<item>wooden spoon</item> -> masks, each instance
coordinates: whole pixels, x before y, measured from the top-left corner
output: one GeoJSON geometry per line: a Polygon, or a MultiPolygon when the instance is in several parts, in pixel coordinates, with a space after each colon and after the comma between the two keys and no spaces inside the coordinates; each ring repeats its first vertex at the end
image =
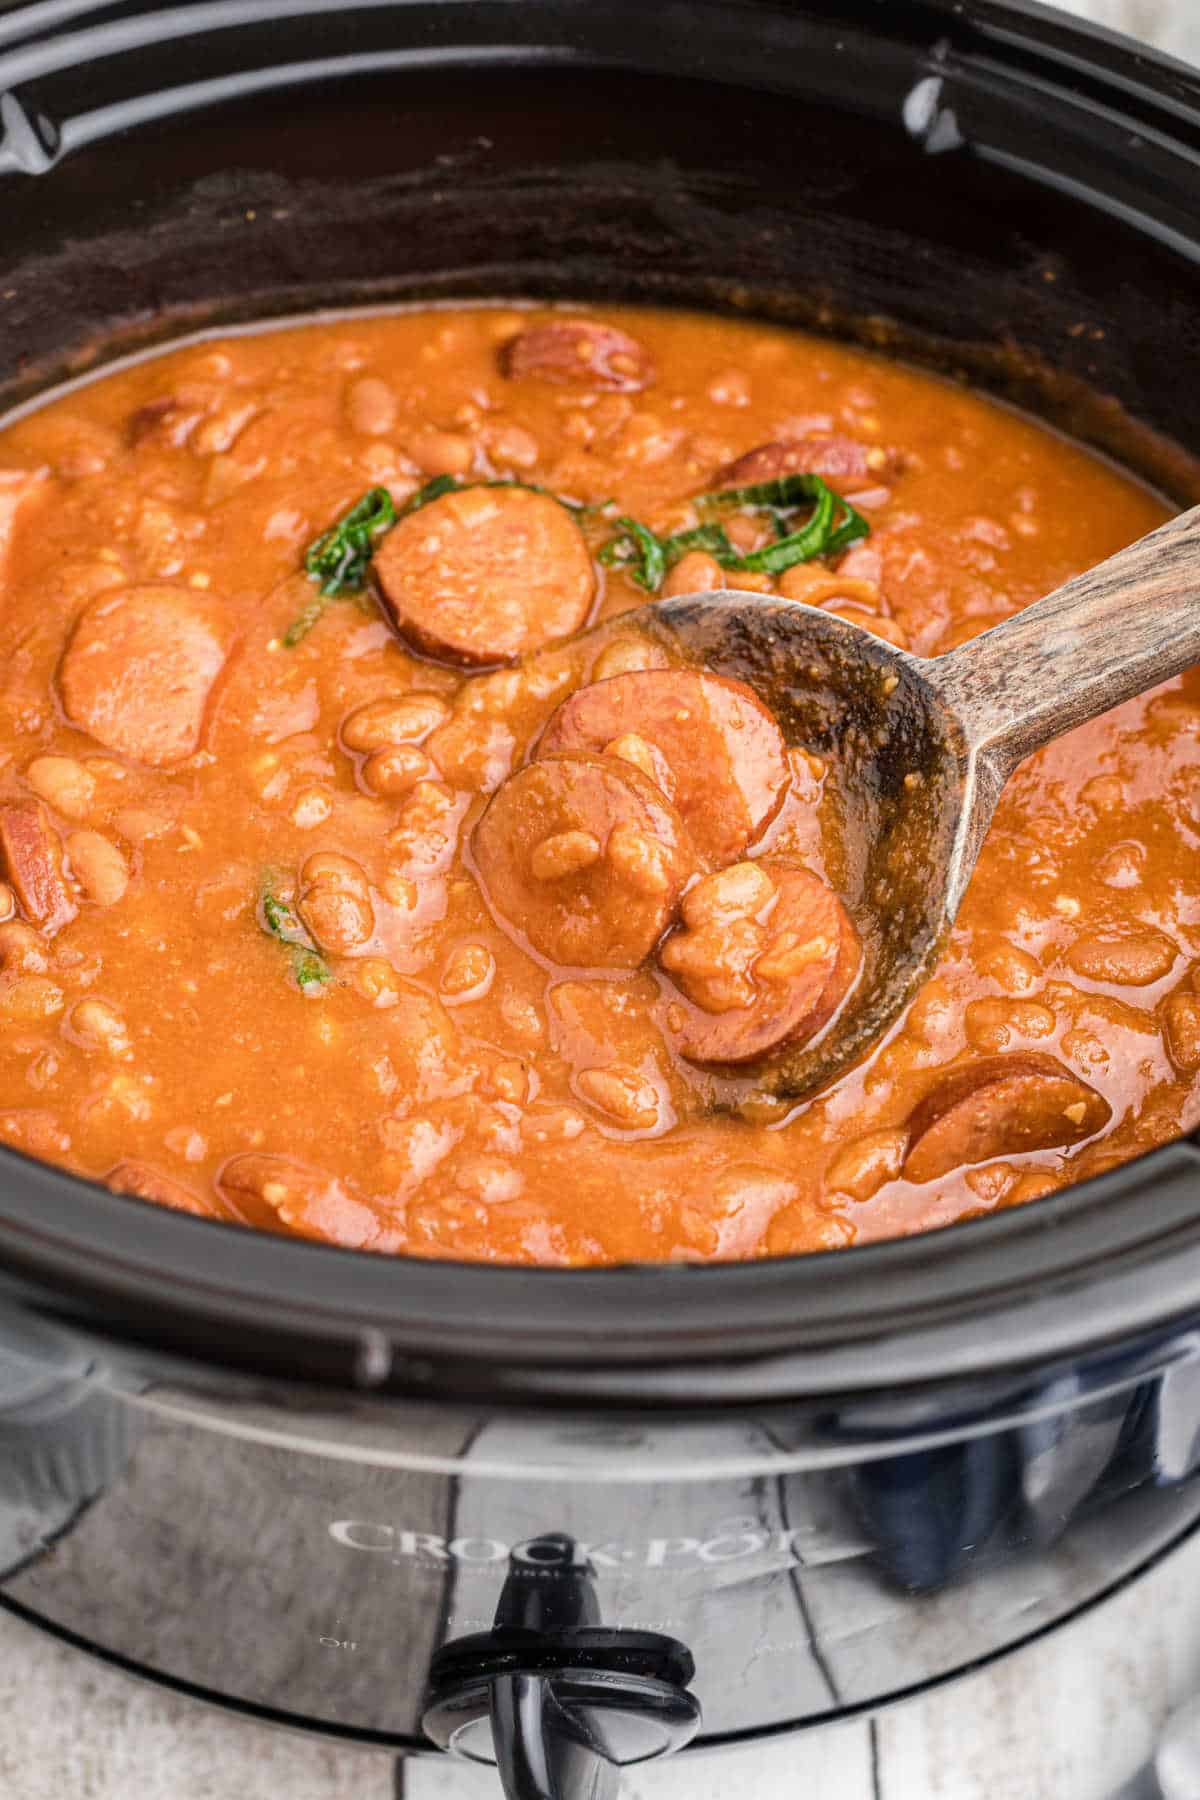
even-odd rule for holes
{"type": "Polygon", "coordinates": [[[829,759],[833,779],[825,785],[837,809],[842,867],[829,870],[863,938],[861,978],[840,1011],[816,1040],[772,1057],[758,1072],[763,1088],[782,1097],[799,1097],[822,1085],[863,1054],[900,1013],[937,957],[956,915],[1002,788],[1018,762],[1058,736],[1200,661],[1200,508],[1195,508],[962,647],[931,661],[904,652],[837,616],[796,603],[726,590],[680,597],[620,617],[622,634],[634,624],[679,660],[747,681],[774,712],[789,742],[829,759]]]}

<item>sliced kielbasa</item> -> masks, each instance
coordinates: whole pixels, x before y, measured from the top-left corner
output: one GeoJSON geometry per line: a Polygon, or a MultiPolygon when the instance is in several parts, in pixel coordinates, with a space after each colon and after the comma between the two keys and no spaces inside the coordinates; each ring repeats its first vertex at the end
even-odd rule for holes
{"type": "Polygon", "coordinates": [[[103,593],[83,611],[69,640],[59,669],[59,684],[65,712],[72,723],[114,752],[150,766],[166,766],[187,758],[199,748],[209,696],[225,661],[225,634],[214,608],[186,591],[163,584],[149,584],[103,593]]]}
{"type": "Polygon", "coordinates": [[[838,433],[816,433],[797,439],[777,440],[755,447],[720,469],[714,479],[716,487],[727,488],[756,484],[799,473],[816,474],[827,481],[843,484],[861,481],[881,473],[888,465],[888,453],[838,433]]]}
{"type": "Polygon", "coordinates": [[[642,772],[613,758],[578,754],[552,756],[528,765],[500,786],[474,831],[473,852],[481,880],[495,912],[552,963],[574,967],[634,968],[650,954],[672,917],[683,887],[695,870],[695,854],[680,814],[642,772]]]}
{"type": "Polygon", "coordinates": [[[125,428],[127,440],[131,448],[136,448],[145,440],[164,428],[177,417],[181,409],[178,401],[174,395],[166,394],[158,397],[138,407],[127,419],[125,428]]]}
{"type": "Polygon", "coordinates": [[[224,1217],[222,1211],[210,1201],[205,1201],[190,1188],[146,1164],[133,1160],[124,1160],[116,1165],[104,1178],[105,1185],[114,1192],[132,1195],[167,1207],[171,1209],[209,1218],[224,1217]]]}
{"type": "Polygon", "coordinates": [[[0,871],[10,884],[26,917],[45,932],[54,933],[74,918],[77,910],[64,876],[62,846],[44,805],[35,799],[0,803],[0,871]]]}
{"type": "Polygon", "coordinates": [[[700,856],[720,864],[739,855],[780,810],[790,772],[784,740],[773,715],[747,685],[726,677],[677,669],[625,673],[580,689],[558,708],[541,739],[540,752],[583,751],[621,755],[657,777],[653,756],[642,760],[644,746],[666,765],[665,792],[681,814],[700,856]]]}
{"type": "Polygon", "coordinates": [[[799,865],[768,859],[736,864],[697,883],[683,899],[683,924],[664,944],[659,958],[686,998],[671,998],[664,1015],[668,1038],[691,1061],[736,1065],[755,1061],[780,1048],[812,1039],[828,1022],[851,988],[862,959],[857,934],[839,898],[827,884],[799,865]]]}
{"type": "Polygon", "coordinates": [[[1112,1113],[1102,1096],[1048,1055],[1029,1052],[985,1058],[948,1073],[918,1105],[909,1119],[910,1147],[901,1172],[907,1180],[918,1183],[935,1179],[957,1168],[1031,1151],[1070,1146],[1100,1131],[1112,1113]]]}
{"type": "Polygon", "coordinates": [[[129,447],[135,450],[148,440],[176,449],[183,447],[217,404],[219,390],[206,384],[183,383],[175,390],[157,395],[136,408],[125,421],[124,435],[129,447]]]}
{"type": "Polygon", "coordinates": [[[631,393],[651,386],[656,376],[653,361],[643,345],[621,329],[592,319],[567,318],[530,327],[508,340],[500,350],[501,371],[511,379],[532,377],[549,383],[631,393]]]}
{"type": "Polygon", "coordinates": [[[451,492],[402,519],[377,550],[372,566],[378,598],[398,633],[422,652],[441,661],[467,666],[506,663],[577,630],[586,620],[595,589],[595,575],[588,547],[570,513],[551,497],[522,488],[480,486],[451,492]]]}
{"type": "Polygon", "coordinates": [[[372,1208],[327,1172],[277,1154],[249,1152],[233,1156],[221,1169],[217,1182],[218,1192],[252,1225],[277,1224],[299,1235],[338,1244],[347,1248],[395,1248],[397,1243],[385,1241],[380,1222],[372,1208]]]}

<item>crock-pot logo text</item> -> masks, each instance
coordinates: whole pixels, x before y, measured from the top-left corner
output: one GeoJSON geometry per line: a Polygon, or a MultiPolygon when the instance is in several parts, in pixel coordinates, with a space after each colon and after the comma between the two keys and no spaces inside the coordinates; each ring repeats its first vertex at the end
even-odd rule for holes
{"type": "Polygon", "coordinates": [[[513,1544],[483,1535],[446,1536],[361,1520],[337,1520],[328,1527],[332,1539],[349,1550],[386,1556],[394,1562],[413,1558],[428,1564],[486,1565],[505,1564],[552,1570],[568,1567],[597,1570],[630,1568],[661,1569],[689,1565],[718,1565],[763,1556],[800,1562],[798,1541],[805,1535],[802,1529],[768,1529],[746,1521],[732,1521],[708,1538],[680,1535],[651,1538],[632,1546],[613,1540],[568,1542],[539,1538],[513,1544]]]}

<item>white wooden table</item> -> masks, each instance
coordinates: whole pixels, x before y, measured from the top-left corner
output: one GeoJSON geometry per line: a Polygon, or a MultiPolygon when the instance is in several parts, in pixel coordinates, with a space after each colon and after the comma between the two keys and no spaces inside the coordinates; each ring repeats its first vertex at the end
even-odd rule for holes
{"type": "MultiPolygon", "coordinates": [[[[1169,1710],[1200,1689],[1200,1546],[1196,1541],[1097,1612],[990,1670],[868,1723],[853,1723],[735,1753],[654,1767],[626,1781],[625,1800],[1105,1800],[1145,1760],[1169,1710]]],[[[0,1613],[0,1796],[17,1800],[498,1800],[494,1776],[434,1761],[397,1765],[380,1753],[346,1749],[252,1725],[127,1679],[0,1613]]],[[[1173,53],[1200,61],[1200,0],[1064,0],[1066,10],[1152,39],[1173,53]]]]}

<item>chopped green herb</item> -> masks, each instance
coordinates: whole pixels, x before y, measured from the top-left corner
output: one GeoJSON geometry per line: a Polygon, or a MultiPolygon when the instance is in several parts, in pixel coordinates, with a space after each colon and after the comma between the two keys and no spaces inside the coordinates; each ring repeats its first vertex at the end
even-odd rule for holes
{"type": "Polygon", "coordinates": [[[799,531],[789,532],[782,523],[785,515],[772,511],[773,521],[778,534],[774,542],[741,557],[738,566],[744,570],[776,574],[795,564],[809,561],[827,552],[833,528],[836,496],[826,487],[817,498],[810,518],[799,531]]]}
{"type": "Polygon", "coordinates": [[[318,621],[331,603],[331,597],[316,593],[304,606],[285,632],[282,641],[285,647],[293,648],[303,639],[318,621]]]}
{"type": "Polygon", "coordinates": [[[763,482],[722,490],[699,496],[696,503],[701,507],[719,507],[727,509],[788,511],[817,500],[823,491],[830,491],[821,477],[805,473],[793,473],[763,482]]]}
{"type": "MultiPolygon", "coordinates": [[[[871,528],[863,516],[818,475],[800,473],[787,475],[770,481],[702,496],[698,503],[702,507],[770,511],[778,521],[807,502],[814,503],[813,521],[821,513],[824,537],[821,547],[807,555],[792,557],[793,562],[812,560],[813,556],[829,556],[838,554],[866,538],[871,528]]],[[[753,555],[761,555],[777,548],[778,544],[753,555]]],[[[788,541],[786,535],[780,535],[779,543],[788,541]]],[[[794,537],[803,537],[805,532],[797,532],[794,537]]],[[[792,566],[790,561],[780,567],[792,566]]]]}
{"type": "Polygon", "coordinates": [[[331,980],[332,971],[320,956],[312,952],[303,951],[293,957],[293,972],[301,992],[306,996],[318,991],[331,980]]]}
{"type": "Polygon", "coordinates": [[[615,521],[616,532],[598,554],[604,565],[624,567],[635,582],[649,592],[657,592],[670,568],[690,551],[705,550],[725,569],[776,574],[797,564],[840,553],[869,535],[870,526],[860,513],[815,474],[793,474],[769,482],[702,495],[694,502],[700,512],[769,513],[776,533],[774,541],[753,552],[741,554],[733,546],[722,524],[713,520],[662,538],[639,521],[624,515],[615,521]],[[808,519],[793,530],[794,516],[804,507],[812,507],[808,519]]]}
{"type": "Polygon", "coordinates": [[[637,584],[650,592],[657,592],[667,572],[667,540],[662,540],[647,527],[631,517],[623,515],[616,519],[617,534],[598,552],[602,564],[626,567],[637,584]]]}
{"type": "Polygon", "coordinates": [[[304,567],[310,578],[318,582],[320,595],[333,598],[361,590],[365,582],[367,566],[376,540],[396,522],[397,514],[389,491],[382,486],[372,488],[330,528],[315,540],[306,553],[304,567]]]}
{"type": "Polygon", "coordinates": [[[443,474],[433,478],[414,493],[402,504],[393,523],[404,517],[416,512],[446,494],[456,489],[461,485],[453,475],[443,474]]]}
{"type": "Polygon", "coordinates": [[[260,897],[260,904],[264,929],[285,944],[312,947],[311,938],[292,910],[288,903],[278,898],[265,882],[260,897]]]}
{"type": "Polygon", "coordinates": [[[332,979],[332,971],[317,951],[312,938],[288,902],[280,898],[274,890],[275,876],[264,876],[259,899],[259,918],[263,930],[290,949],[293,975],[302,993],[307,996],[317,992],[332,979]]]}
{"type": "Polygon", "coordinates": [[[663,542],[669,568],[691,551],[701,551],[711,554],[724,566],[734,566],[738,555],[723,526],[716,523],[707,523],[674,534],[663,542]]]}
{"type": "MultiPolygon", "coordinates": [[[[377,539],[393,526],[398,516],[388,489],[375,486],[310,545],[305,555],[304,568],[310,579],[318,584],[318,590],[285,631],[282,642],[286,648],[293,648],[309,633],[333,600],[360,595],[365,585],[367,568],[377,539]]],[[[414,495],[408,504],[409,511],[420,495],[414,495]]]]}

